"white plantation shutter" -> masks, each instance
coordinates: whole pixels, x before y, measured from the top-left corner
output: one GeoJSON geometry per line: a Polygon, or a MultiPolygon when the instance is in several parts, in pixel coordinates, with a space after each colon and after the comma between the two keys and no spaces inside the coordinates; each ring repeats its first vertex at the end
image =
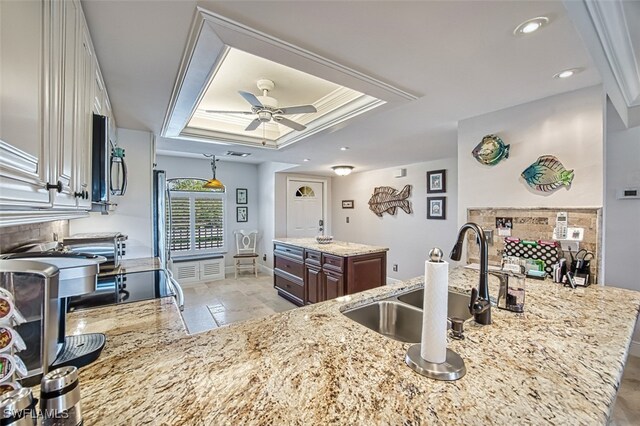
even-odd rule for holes
{"type": "Polygon", "coordinates": [[[167,230],[167,235],[170,235],[170,251],[183,251],[191,249],[190,205],[190,201],[188,197],[172,196],[170,205],[171,213],[171,221],[167,220],[167,227],[171,222],[171,228],[167,230]]]}
{"type": "Polygon", "coordinates": [[[169,238],[169,244],[171,252],[178,252],[182,255],[224,251],[225,247],[224,234],[224,194],[204,192],[171,191],[170,201],[167,205],[167,234],[169,238]]]}
{"type": "Polygon", "coordinates": [[[200,196],[197,194],[194,198],[194,210],[195,218],[194,222],[195,248],[197,250],[220,248],[224,246],[223,213],[223,203],[222,199],[215,199],[200,196]]]}

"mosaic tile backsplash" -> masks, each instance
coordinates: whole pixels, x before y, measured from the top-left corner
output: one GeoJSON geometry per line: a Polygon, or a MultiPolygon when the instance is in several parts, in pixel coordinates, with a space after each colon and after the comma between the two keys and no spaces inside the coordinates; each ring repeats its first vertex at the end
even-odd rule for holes
{"type": "Polygon", "coordinates": [[[0,229],[0,253],[7,253],[12,251],[15,247],[32,242],[52,241],[54,232],[58,235],[61,240],[65,237],[69,235],[69,220],[60,220],[58,221],[11,226],[0,229]]]}
{"type": "MultiPolygon", "coordinates": [[[[496,217],[508,217],[513,218],[512,232],[511,236],[525,240],[552,240],[553,232],[555,225],[557,212],[567,212],[569,227],[579,227],[584,228],[584,239],[580,243],[580,249],[585,249],[594,253],[594,258],[591,262],[591,268],[592,283],[598,282],[595,279],[598,275],[601,258],[601,209],[595,208],[475,208],[467,210],[467,221],[478,223],[483,229],[494,230],[493,245],[489,245],[489,263],[493,265],[500,265],[505,248],[504,241],[505,237],[499,236],[496,226],[496,217]]],[[[477,244],[467,244],[468,250],[467,259],[468,263],[478,263],[480,258],[477,244]]],[[[468,233],[468,240],[473,241],[472,233],[468,233]]],[[[565,257],[569,258],[569,254],[565,252],[565,257]]]]}

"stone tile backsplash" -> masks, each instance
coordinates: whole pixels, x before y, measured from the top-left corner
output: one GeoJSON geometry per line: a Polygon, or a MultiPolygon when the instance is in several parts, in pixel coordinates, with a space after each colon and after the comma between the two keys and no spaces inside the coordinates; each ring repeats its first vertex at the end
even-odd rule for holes
{"type": "Polygon", "coordinates": [[[69,220],[60,220],[49,222],[11,226],[0,229],[0,253],[7,253],[12,251],[15,247],[32,242],[52,241],[54,233],[58,234],[59,238],[62,239],[69,235],[69,220]]]}
{"type": "MultiPolygon", "coordinates": [[[[591,262],[591,274],[594,278],[598,276],[598,266],[601,261],[601,209],[595,208],[474,208],[467,210],[467,221],[478,223],[483,229],[494,230],[493,245],[489,245],[489,264],[500,265],[504,251],[504,237],[497,236],[496,217],[513,217],[512,237],[528,240],[551,240],[553,235],[557,213],[561,211],[567,212],[569,227],[579,227],[584,228],[584,239],[580,244],[580,249],[585,249],[594,253],[594,258],[591,262]]],[[[468,263],[477,263],[479,259],[478,246],[474,244],[467,244],[468,250],[467,259],[468,263]]],[[[473,241],[472,233],[468,233],[468,240],[473,241]]],[[[565,252],[565,257],[569,258],[569,254],[565,252]]],[[[592,278],[592,283],[596,282],[592,278]]]]}

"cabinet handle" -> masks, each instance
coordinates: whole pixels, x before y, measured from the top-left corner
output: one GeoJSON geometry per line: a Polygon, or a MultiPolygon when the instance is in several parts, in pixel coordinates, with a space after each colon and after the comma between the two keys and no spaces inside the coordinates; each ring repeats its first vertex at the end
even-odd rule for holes
{"type": "Polygon", "coordinates": [[[57,184],[53,184],[49,183],[46,184],[46,188],[47,190],[56,189],[58,193],[61,193],[62,191],[62,182],[58,180],[57,184]]]}
{"type": "Polygon", "coordinates": [[[84,200],[84,191],[80,192],[74,192],[74,196],[77,198],[83,198],[84,200]]]}
{"type": "Polygon", "coordinates": [[[89,194],[87,190],[83,190],[82,193],[83,191],[83,199],[89,199],[89,194]]]}

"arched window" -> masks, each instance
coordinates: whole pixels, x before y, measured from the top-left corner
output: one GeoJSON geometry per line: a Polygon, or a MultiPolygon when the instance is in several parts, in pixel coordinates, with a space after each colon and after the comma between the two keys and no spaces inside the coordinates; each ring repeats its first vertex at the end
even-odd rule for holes
{"type": "Polygon", "coordinates": [[[296,191],[295,196],[298,197],[311,198],[315,197],[315,193],[313,189],[311,187],[307,186],[300,186],[296,191]]]}
{"type": "Polygon", "coordinates": [[[170,250],[182,255],[224,251],[225,247],[224,237],[225,233],[224,209],[225,205],[225,194],[202,187],[208,180],[195,178],[176,178],[167,180],[167,186],[169,193],[166,215],[167,232],[170,250]]]}

